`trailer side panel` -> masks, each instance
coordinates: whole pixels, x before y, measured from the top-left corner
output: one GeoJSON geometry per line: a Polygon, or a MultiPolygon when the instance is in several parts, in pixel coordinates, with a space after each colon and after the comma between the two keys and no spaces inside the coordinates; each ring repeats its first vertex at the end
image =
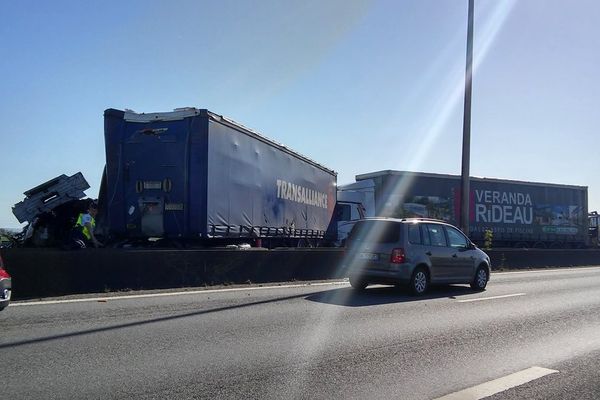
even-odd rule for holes
{"type": "Polygon", "coordinates": [[[207,211],[208,235],[215,237],[236,235],[262,237],[284,236],[299,237],[322,237],[328,227],[335,204],[335,191],[336,177],[334,173],[311,164],[293,154],[234,127],[210,120],[209,125],[208,148],[208,198],[207,211]],[[252,232],[245,232],[249,227],[252,232]]]}
{"type": "MultiPolygon", "coordinates": [[[[491,179],[471,178],[470,207],[470,236],[474,241],[483,242],[485,230],[492,230],[495,242],[508,245],[535,244],[542,246],[557,246],[562,243],[568,246],[578,246],[587,244],[587,187],[491,179]]],[[[456,225],[460,220],[460,176],[413,173],[398,171],[384,171],[380,173],[368,174],[356,179],[373,179],[375,185],[376,215],[396,217],[423,217],[441,219],[456,225]]]]}

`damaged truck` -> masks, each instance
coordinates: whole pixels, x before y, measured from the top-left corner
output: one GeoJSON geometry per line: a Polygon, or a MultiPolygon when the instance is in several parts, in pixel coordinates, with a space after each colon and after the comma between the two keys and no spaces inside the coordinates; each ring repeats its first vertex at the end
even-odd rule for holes
{"type": "MultiPolygon", "coordinates": [[[[204,109],[184,108],[169,112],[148,114],[109,109],[104,112],[106,163],[98,197],[99,211],[97,229],[107,243],[147,244],[149,240],[179,244],[194,244],[213,246],[249,244],[264,247],[308,247],[338,245],[344,240],[338,236],[338,226],[348,222],[339,220],[340,213],[335,212],[337,201],[337,174],[332,170],[232,120],[204,109]]],[[[90,187],[80,173],[72,177],[60,176],[26,192],[26,199],[12,209],[19,222],[30,222],[25,242],[37,246],[44,245],[53,246],[63,241],[75,218],[87,204],[82,191],[90,187]]],[[[352,200],[343,206],[353,208],[352,218],[364,217],[363,206],[352,200]]]]}

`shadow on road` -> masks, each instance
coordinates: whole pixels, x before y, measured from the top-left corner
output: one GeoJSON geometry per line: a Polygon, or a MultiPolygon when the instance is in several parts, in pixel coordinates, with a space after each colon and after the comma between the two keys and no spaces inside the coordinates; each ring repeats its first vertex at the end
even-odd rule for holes
{"type": "Polygon", "coordinates": [[[343,288],[330,290],[314,294],[306,297],[306,300],[322,303],[351,307],[362,307],[386,304],[401,303],[419,301],[442,298],[449,298],[453,299],[459,296],[470,295],[477,293],[467,286],[447,286],[431,287],[426,295],[418,297],[409,295],[406,290],[391,286],[378,286],[368,288],[362,291],[357,291],[351,288],[343,288]]]}
{"type": "Polygon", "coordinates": [[[271,299],[204,310],[200,310],[186,313],[154,318],[140,321],[118,324],[48,336],[0,344],[0,349],[11,348],[87,335],[133,327],[142,326],[174,320],[243,308],[301,298],[314,302],[353,307],[361,307],[385,304],[400,303],[440,298],[454,298],[458,296],[473,294],[473,290],[467,287],[459,286],[431,287],[426,296],[418,297],[413,297],[398,288],[392,287],[375,286],[360,292],[347,287],[319,292],[311,295],[301,294],[291,296],[279,297],[271,299]]]}
{"type": "Polygon", "coordinates": [[[63,339],[121,329],[132,327],[143,326],[151,324],[174,320],[214,313],[230,310],[243,308],[265,304],[279,302],[298,298],[302,298],[307,295],[305,294],[291,296],[279,297],[272,299],[241,304],[217,308],[161,317],[145,320],[113,325],[91,329],[83,330],[60,334],[37,338],[0,344],[0,349],[17,347],[27,345],[46,342],[63,339]]]}

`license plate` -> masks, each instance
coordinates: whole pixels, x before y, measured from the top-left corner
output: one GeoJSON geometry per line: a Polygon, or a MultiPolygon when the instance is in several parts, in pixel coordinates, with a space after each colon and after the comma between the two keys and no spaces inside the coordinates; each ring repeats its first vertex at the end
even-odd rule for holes
{"type": "Polygon", "coordinates": [[[367,260],[374,261],[378,260],[378,254],[374,253],[359,253],[359,258],[363,260],[367,260]]]}

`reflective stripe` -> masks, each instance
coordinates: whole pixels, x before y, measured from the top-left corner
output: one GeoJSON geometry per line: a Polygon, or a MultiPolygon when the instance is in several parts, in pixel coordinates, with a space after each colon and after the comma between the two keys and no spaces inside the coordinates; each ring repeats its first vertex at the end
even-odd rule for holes
{"type": "MultiPolygon", "coordinates": [[[[87,226],[84,225],[82,221],[85,214],[84,213],[80,213],[78,217],[77,221],[75,225],[76,228],[80,228],[84,236],[90,241],[92,237],[87,226]]],[[[95,227],[95,220],[94,218],[90,216],[92,229],[96,228],[95,227]]]]}

